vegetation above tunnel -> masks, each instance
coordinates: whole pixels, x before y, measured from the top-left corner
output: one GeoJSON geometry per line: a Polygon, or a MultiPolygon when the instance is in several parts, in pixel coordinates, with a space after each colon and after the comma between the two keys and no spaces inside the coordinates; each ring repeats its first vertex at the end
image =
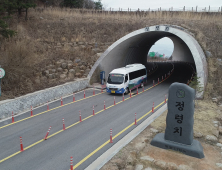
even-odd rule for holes
{"type": "Polygon", "coordinates": [[[207,94],[212,95],[221,93],[220,88],[222,84],[222,80],[215,78],[221,75],[222,70],[219,66],[222,56],[221,39],[222,35],[221,30],[221,15],[216,14],[181,12],[125,12],[106,12],[82,9],[64,8],[44,8],[39,6],[34,9],[29,10],[28,20],[25,22],[25,17],[21,17],[19,22],[17,22],[17,17],[11,17],[8,21],[11,30],[16,30],[17,35],[7,40],[1,39],[0,64],[6,71],[6,75],[2,81],[2,87],[3,93],[1,99],[11,98],[38,90],[67,82],[79,77],[86,77],[86,70],[90,69],[102,52],[104,52],[112,43],[129,33],[146,26],[157,25],[161,23],[176,25],[189,29],[201,45],[203,49],[211,53],[212,57],[208,59],[209,68],[209,85],[207,94]],[[59,69],[63,62],[64,69],[59,69]],[[57,74],[55,77],[49,74],[57,74]],[[68,65],[72,62],[69,68],[68,65]]]}

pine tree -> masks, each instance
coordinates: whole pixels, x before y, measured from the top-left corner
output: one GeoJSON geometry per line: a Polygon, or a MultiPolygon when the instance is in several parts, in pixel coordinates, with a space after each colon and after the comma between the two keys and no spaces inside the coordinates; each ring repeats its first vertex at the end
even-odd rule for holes
{"type": "Polygon", "coordinates": [[[102,6],[101,0],[96,1],[98,2],[94,2],[95,6],[95,9],[98,10],[102,10],[103,4],[102,6]]]}
{"type": "Polygon", "coordinates": [[[83,8],[84,0],[64,0],[63,4],[61,4],[65,7],[76,8],[83,8]]]}
{"type": "Polygon", "coordinates": [[[4,0],[0,2],[0,35],[4,37],[4,38],[8,38],[13,36],[16,32],[12,30],[8,29],[8,26],[6,22],[10,17],[10,16],[13,12],[15,5],[16,5],[14,1],[6,0],[4,0]]]}
{"type": "Polygon", "coordinates": [[[195,75],[192,80],[190,84],[188,85],[191,87],[194,89],[195,89],[195,93],[199,93],[203,92],[203,88],[201,84],[200,85],[199,77],[196,76],[198,75],[195,75]]]}
{"type": "Polygon", "coordinates": [[[36,6],[35,1],[36,0],[0,0],[0,36],[1,34],[4,38],[8,38],[14,36],[16,32],[12,30],[8,29],[7,21],[13,13],[18,12],[18,15],[21,16],[22,12],[26,12],[25,19],[27,20],[28,13],[28,9],[36,6]]]}
{"type": "Polygon", "coordinates": [[[12,30],[8,29],[8,25],[6,23],[3,19],[0,19],[0,36],[1,34],[4,38],[8,38],[13,36],[13,34],[14,36],[16,32],[12,30]]]}
{"type": "Polygon", "coordinates": [[[16,3],[15,7],[18,11],[18,15],[21,16],[22,12],[25,12],[22,10],[25,10],[26,14],[25,20],[26,19],[27,21],[28,10],[29,8],[33,8],[37,6],[36,5],[34,1],[35,0],[12,0],[15,1],[15,5],[16,3]]]}

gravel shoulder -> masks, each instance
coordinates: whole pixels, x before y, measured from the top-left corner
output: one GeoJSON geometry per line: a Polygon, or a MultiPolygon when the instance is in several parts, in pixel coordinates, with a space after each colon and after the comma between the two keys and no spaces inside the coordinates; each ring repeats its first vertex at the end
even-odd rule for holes
{"type": "Polygon", "coordinates": [[[201,159],[194,158],[175,151],[162,149],[149,145],[154,136],[158,133],[164,133],[166,126],[166,120],[167,110],[133,140],[121,150],[108,162],[100,170],[159,170],[167,169],[172,170],[216,170],[222,168],[222,155],[221,151],[222,143],[222,125],[221,127],[222,119],[222,106],[219,106],[215,103],[209,100],[196,101],[194,117],[194,139],[200,141],[204,149],[205,158],[201,159]]]}

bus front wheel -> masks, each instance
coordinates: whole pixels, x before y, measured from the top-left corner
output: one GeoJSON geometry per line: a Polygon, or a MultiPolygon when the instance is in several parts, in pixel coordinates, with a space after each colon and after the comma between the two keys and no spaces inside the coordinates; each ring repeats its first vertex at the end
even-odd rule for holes
{"type": "Polygon", "coordinates": [[[125,93],[126,94],[130,93],[129,92],[129,88],[126,88],[125,93]]]}
{"type": "Polygon", "coordinates": [[[142,88],[144,86],[143,82],[140,84],[140,88],[142,88]]]}

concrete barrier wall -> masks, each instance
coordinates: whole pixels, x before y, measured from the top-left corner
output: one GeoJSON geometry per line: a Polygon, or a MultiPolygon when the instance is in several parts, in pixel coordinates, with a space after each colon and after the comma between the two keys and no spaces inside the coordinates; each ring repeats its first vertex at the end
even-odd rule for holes
{"type": "Polygon", "coordinates": [[[10,117],[12,111],[16,114],[29,110],[30,110],[30,106],[31,106],[35,107],[45,103],[48,101],[50,101],[61,98],[63,96],[65,96],[77,91],[85,88],[88,87],[89,83],[89,79],[85,78],[84,79],[80,79],[76,81],[67,83],[54,87],[46,89],[32,93],[13,99],[0,102],[0,119],[7,118],[5,117],[10,117]]]}

